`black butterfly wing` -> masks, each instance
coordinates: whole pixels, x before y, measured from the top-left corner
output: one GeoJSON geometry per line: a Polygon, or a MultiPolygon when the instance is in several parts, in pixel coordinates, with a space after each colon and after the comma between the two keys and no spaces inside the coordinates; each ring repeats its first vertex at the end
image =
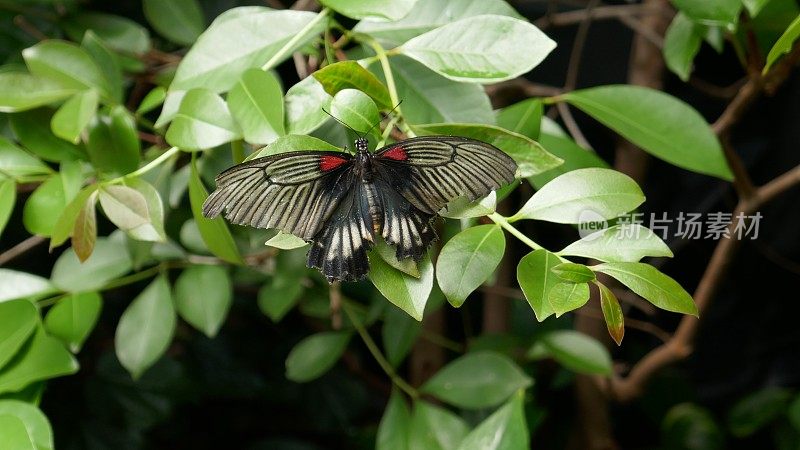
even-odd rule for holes
{"type": "Polygon", "coordinates": [[[203,214],[211,219],[224,211],[225,217],[232,223],[262,228],[274,228],[309,240],[317,234],[340,203],[353,189],[353,161],[350,155],[338,152],[305,151],[284,153],[255,159],[235,166],[221,173],[216,179],[217,188],[206,200],[203,206],[203,214]]]}
{"type": "Polygon", "coordinates": [[[381,233],[384,239],[388,244],[395,246],[397,259],[404,259],[410,257],[417,261],[421,259],[427,249],[437,236],[432,222],[435,215],[426,213],[414,206],[397,191],[391,187],[389,182],[380,177],[376,177],[374,184],[376,191],[380,197],[383,212],[381,233]]]}
{"type": "Polygon", "coordinates": [[[513,159],[504,152],[489,144],[471,139],[453,136],[427,136],[405,140],[383,148],[377,151],[373,160],[377,174],[390,183],[392,187],[422,213],[433,215],[451,201],[459,197],[466,197],[471,200],[482,197],[514,180],[517,166],[513,159]]]}

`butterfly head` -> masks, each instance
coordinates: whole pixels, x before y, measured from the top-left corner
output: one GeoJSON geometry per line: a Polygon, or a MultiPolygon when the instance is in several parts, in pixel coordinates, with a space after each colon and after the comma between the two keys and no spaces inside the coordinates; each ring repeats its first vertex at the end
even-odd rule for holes
{"type": "Polygon", "coordinates": [[[367,153],[368,151],[368,140],[365,138],[361,137],[355,140],[355,148],[357,153],[367,153]]]}

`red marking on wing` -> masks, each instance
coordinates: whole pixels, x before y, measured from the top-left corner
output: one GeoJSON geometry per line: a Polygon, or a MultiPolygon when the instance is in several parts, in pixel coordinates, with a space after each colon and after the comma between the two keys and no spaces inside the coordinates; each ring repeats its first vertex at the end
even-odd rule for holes
{"type": "Polygon", "coordinates": [[[408,159],[408,155],[402,146],[397,146],[385,152],[382,156],[386,158],[399,161],[403,161],[408,159]]]}
{"type": "Polygon", "coordinates": [[[319,166],[321,171],[327,171],[332,170],[347,162],[347,160],[336,156],[331,156],[328,155],[320,157],[320,161],[319,166]]]}

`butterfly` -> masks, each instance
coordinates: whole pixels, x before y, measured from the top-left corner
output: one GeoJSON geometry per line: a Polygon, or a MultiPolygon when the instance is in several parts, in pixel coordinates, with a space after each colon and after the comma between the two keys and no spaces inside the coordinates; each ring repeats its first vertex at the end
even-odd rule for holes
{"type": "Polygon", "coordinates": [[[408,139],[384,147],[372,153],[368,149],[368,141],[362,137],[355,140],[355,154],[332,151],[294,151],[258,158],[229,168],[216,177],[216,190],[204,201],[203,214],[211,219],[222,213],[232,223],[260,228],[270,228],[293,234],[311,243],[306,265],[319,269],[329,282],[340,280],[353,281],[363,278],[369,271],[368,252],[378,235],[395,248],[397,259],[412,258],[418,262],[436,238],[433,221],[449,202],[460,197],[476,200],[513,181],[517,166],[510,156],[488,143],[456,136],[427,136],[408,139]]]}

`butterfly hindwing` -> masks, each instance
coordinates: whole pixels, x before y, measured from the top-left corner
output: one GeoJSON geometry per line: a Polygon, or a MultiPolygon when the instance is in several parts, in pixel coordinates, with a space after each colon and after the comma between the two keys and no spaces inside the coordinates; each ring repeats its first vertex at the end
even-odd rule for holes
{"type": "Polygon", "coordinates": [[[232,223],[262,228],[274,228],[308,240],[316,235],[352,186],[352,157],[347,154],[336,152],[307,151],[279,154],[256,159],[233,167],[221,173],[216,179],[217,188],[206,200],[203,206],[203,215],[213,218],[225,210],[225,217],[232,223]]]}
{"type": "Polygon", "coordinates": [[[416,261],[420,260],[431,243],[436,240],[436,235],[432,221],[435,216],[423,212],[413,205],[384,180],[377,178],[374,184],[376,190],[379,194],[383,212],[381,229],[383,237],[387,243],[396,247],[396,256],[399,260],[411,257],[416,261]]]}

